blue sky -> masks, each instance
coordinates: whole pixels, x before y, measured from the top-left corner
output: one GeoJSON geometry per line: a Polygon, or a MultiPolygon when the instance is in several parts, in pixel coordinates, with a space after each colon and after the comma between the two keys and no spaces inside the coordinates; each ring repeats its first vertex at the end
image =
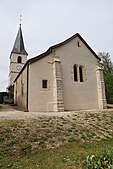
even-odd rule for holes
{"type": "Polygon", "coordinates": [[[78,32],[86,41],[96,53],[101,52],[109,52],[113,61],[113,0],[0,0],[0,23],[1,21],[0,28],[0,91],[5,91],[8,83],[9,58],[15,39],[17,32],[19,28],[19,15],[22,15],[22,28],[26,50],[29,54],[28,58],[33,57],[47,50],[50,46],[55,44],[61,42],[74,34],[78,32]]]}

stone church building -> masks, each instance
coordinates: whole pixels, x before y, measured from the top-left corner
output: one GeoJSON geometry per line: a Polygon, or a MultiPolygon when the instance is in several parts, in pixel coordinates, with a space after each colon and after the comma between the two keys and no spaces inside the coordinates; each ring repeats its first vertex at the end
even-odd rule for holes
{"type": "Polygon", "coordinates": [[[27,53],[24,46],[23,35],[22,36],[21,24],[10,56],[9,84],[9,89],[11,85],[14,90],[14,103],[21,107],[25,110],[30,111],[36,111],[40,112],[45,111],[69,111],[78,110],[97,109],[101,109],[106,108],[106,103],[105,90],[103,78],[103,73],[100,67],[100,59],[97,55],[86,42],[78,33],[74,35],[66,40],[60,43],[50,47],[47,51],[31,59],[27,60],[27,53]]]}

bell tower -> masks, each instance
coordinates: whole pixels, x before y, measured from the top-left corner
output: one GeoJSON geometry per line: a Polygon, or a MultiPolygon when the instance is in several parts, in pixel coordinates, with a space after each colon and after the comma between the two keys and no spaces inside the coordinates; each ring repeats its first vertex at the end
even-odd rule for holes
{"type": "Polygon", "coordinates": [[[13,82],[17,76],[18,74],[21,70],[25,63],[26,63],[28,54],[27,53],[25,49],[24,44],[22,32],[21,23],[19,27],[19,28],[15,41],[12,51],[10,55],[10,59],[9,72],[9,85],[7,86],[11,87],[9,86],[13,86],[13,82]]]}
{"type": "Polygon", "coordinates": [[[21,70],[25,63],[26,63],[28,54],[27,53],[24,46],[23,36],[22,33],[21,25],[20,23],[19,28],[15,41],[13,48],[10,55],[10,59],[9,72],[9,80],[7,89],[9,94],[9,98],[13,99],[14,95],[14,83],[13,83],[15,79],[21,70]]]}

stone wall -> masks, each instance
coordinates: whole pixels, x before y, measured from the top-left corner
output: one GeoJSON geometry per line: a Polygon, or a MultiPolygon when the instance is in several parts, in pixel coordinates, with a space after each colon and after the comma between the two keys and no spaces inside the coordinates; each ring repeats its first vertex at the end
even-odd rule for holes
{"type": "Polygon", "coordinates": [[[96,71],[97,73],[97,81],[98,95],[98,100],[99,108],[102,109],[107,108],[106,98],[105,93],[105,86],[103,76],[103,72],[99,65],[98,66],[96,71]]]}
{"type": "Polygon", "coordinates": [[[63,86],[62,82],[61,67],[61,62],[58,57],[55,58],[54,56],[53,63],[53,97],[54,107],[54,111],[64,111],[64,107],[63,96],[63,86]]]}

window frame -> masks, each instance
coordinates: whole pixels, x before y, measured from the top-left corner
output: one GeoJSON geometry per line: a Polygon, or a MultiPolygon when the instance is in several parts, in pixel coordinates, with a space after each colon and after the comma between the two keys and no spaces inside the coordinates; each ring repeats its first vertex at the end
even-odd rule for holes
{"type": "Polygon", "coordinates": [[[83,66],[80,65],[79,68],[79,78],[80,82],[84,82],[83,70],[83,66]]]}
{"type": "Polygon", "coordinates": [[[80,43],[81,42],[77,41],[77,46],[80,47],[80,43]]]}
{"type": "Polygon", "coordinates": [[[17,61],[17,63],[22,63],[22,57],[20,56],[18,56],[17,61]]]}
{"type": "Polygon", "coordinates": [[[74,82],[81,82],[79,83],[83,82],[86,82],[87,80],[87,76],[86,67],[82,65],[76,64],[75,63],[72,67],[73,78],[72,78],[74,82]]]}
{"type": "Polygon", "coordinates": [[[48,80],[46,79],[42,79],[42,82],[41,87],[43,90],[47,90],[48,88],[48,80]]]}
{"type": "Polygon", "coordinates": [[[74,82],[78,82],[78,75],[77,71],[78,73],[77,68],[78,67],[75,63],[73,67],[73,73],[74,71],[73,75],[74,73],[74,82]]]}

